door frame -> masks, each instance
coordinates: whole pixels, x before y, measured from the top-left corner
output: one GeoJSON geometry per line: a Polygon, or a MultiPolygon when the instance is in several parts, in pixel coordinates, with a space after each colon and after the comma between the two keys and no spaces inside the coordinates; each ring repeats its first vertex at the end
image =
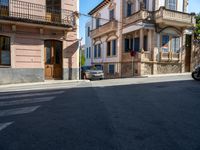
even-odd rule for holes
{"type": "Polygon", "coordinates": [[[48,39],[44,40],[44,76],[45,80],[62,80],[63,78],[63,41],[52,39],[48,39]],[[61,73],[59,78],[55,78],[54,75],[54,69],[52,73],[52,77],[48,78],[50,77],[46,77],[46,65],[52,65],[53,67],[53,70],[55,66],[56,65],[55,62],[56,61],[55,58],[55,44],[56,42],[60,42],[61,44],[61,63],[60,61],[61,65],[60,63],[61,67],[60,66],[61,70],[61,73]],[[50,41],[51,43],[51,57],[53,56],[53,58],[51,58],[51,59],[51,64],[46,64],[46,48],[45,43],[46,41],[50,41]]]}

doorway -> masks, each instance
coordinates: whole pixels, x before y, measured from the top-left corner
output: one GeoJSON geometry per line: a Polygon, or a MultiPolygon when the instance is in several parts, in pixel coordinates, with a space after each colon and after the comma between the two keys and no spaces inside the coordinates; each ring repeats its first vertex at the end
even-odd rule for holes
{"type": "Polygon", "coordinates": [[[45,44],[45,51],[44,49],[45,55],[44,53],[45,59],[45,79],[62,79],[62,70],[63,72],[62,65],[62,42],[54,40],[46,40],[44,46],[45,44]]]}
{"type": "Polygon", "coordinates": [[[191,51],[192,45],[191,47],[192,43],[191,45],[192,40],[192,36],[190,35],[186,35],[186,38],[185,51],[186,49],[185,54],[185,72],[190,72],[191,70],[190,65],[191,67],[191,51]]]}

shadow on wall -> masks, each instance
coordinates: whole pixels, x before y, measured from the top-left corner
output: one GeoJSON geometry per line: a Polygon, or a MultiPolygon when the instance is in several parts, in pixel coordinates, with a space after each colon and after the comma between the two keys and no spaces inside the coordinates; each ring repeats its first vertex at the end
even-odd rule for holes
{"type": "MultiPolygon", "coordinates": [[[[64,50],[63,55],[63,57],[68,59],[69,76],[69,79],[72,79],[73,73],[72,75],[73,71],[72,72],[73,68],[72,70],[73,67],[73,57],[76,52],[77,52],[79,45],[79,41],[77,40],[67,40],[67,46],[64,50]]],[[[77,68],[79,67],[78,65],[77,68]]]]}

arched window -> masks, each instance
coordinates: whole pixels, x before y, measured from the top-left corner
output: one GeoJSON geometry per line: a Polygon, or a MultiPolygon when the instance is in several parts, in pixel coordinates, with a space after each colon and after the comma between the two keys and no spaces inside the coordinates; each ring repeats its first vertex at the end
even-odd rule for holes
{"type": "Polygon", "coordinates": [[[1,36],[0,34],[0,65],[2,65],[9,66],[10,64],[10,38],[5,36],[1,36]]]}

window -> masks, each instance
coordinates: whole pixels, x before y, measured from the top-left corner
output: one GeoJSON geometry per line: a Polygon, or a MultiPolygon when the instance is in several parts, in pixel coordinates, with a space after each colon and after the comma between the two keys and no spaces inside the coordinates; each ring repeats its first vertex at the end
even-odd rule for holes
{"type": "Polygon", "coordinates": [[[169,36],[167,35],[163,35],[162,38],[162,51],[164,52],[168,52],[169,50],[169,36]]]}
{"type": "Polygon", "coordinates": [[[178,9],[177,8],[177,0],[166,0],[166,4],[165,4],[167,9],[174,10],[178,9]]]}
{"type": "Polygon", "coordinates": [[[0,0],[0,16],[9,16],[9,0],[0,0]]]}
{"type": "Polygon", "coordinates": [[[115,72],[115,65],[113,64],[109,64],[109,74],[114,74],[115,72]]]}
{"type": "Polygon", "coordinates": [[[87,30],[88,36],[89,38],[90,35],[90,28],[89,26],[87,30]]]}
{"type": "Polygon", "coordinates": [[[124,51],[127,52],[131,52],[129,51],[133,50],[133,39],[131,38],[125,38],[124,43],[124,51]]]}
{"type": "Polygon", "coordinates": [[[112,55],[115,56],[116,54],[116,47],[117,49],[116,42],[117,44],[116,40],[113,40],[112,43],[112,55]]]}
{"type": "Polygon", "coordinates": [[[143,0],[145,10],[146,8],[147,10],[147,4],[148,6],[147,1],[148,0],[143,0]]]}
{"type": "Polygon", "coordinates": [[[94,58],[97,58],[97,45],[95,45],[94,48],[94,58]]]}
{"type": "Polygon", "coordinates": [[[94,58],[100,58],[101,56],[101,44],[98,44],[94,46],[94,58]]]}
{"type": "Polygon", "coordinates": [[[98,44],[98,58],[102,57],[101,56],[101,44],[98,44]]]}
{"type": "Polygon", "coordinates": [[[111,56],[111,42],[109,42],[111,41],[107,42],[107,55],[108,57],[111,56]]]}
{"type": "Polygon", "coordinates": [[[109,14],[110,20],[114,20],[115,18],[114,13],[114,9],[110,10],[109,14]]]}
{"type": "Polygon", "coordinates": [[[180,48],[180,37],[173,36],[172,38],[172,42],[171,47],[172,45],[172,51],[176,53],[179,52],[180,48]]]}
{"type": "Polygon", "coordinates": [[[86,58],[88,58],[88,48],[86,48],[86,58]]]}
{"type": "Polygon", "coordinates": [[[0,37],[0,65],[10,65],[10,39],[9,37],[1,36],[0,37]]]}
{"type": "Polygon", "coordinates": [[[144,50],[144,51],[148,51],[147,45],[148,43],[147,36],[144,36],[144,44],[143,42],[144,46],[143,44],[144,50]]]}
{"type": "Polygon", "coordinates": [[[111,40],[113,41],[108,41],[107,44],[107,54],[108,58],[110,56],[116,56],[117,52],[117,44],[116,46],[117,42],[116,40],[111,40]]]}
{"type": "Polygon", "coordinates": [[[0,0],[0,6],[9,6],[9,0],[0,0]]]}
{"type": "Polygon", "coordinates": [[[91,58],[91,47],[89,47],[89,53],[88,51],[89,55],[88,53],[88,58],[91,58]]]}
{"type": "Polygon", "coordinates": [[[132,15],[132,3],[127,3],[127,17],[132,15]]]}
{"type": "Polygon", "coordinates": [[[134,41],[134,51],[139,51],[140,47],[140,41],[139,37],[137,38],[135,38],[134,41]]]}
{"type": "Polygon", "coordinates": [[[56,11],[56,10],[60,10],[61,8],[61,0],[46,0],[46,5],[47,9],[51,9],[50,10],[55,12],[53,13],[59,13],[57,12],[56,11]]]}
{"type": "Polygon", "coordinates": [[[100,25],[100,19],[98,18],[96,18],[96,27],[97,29],[100,25]]]}

